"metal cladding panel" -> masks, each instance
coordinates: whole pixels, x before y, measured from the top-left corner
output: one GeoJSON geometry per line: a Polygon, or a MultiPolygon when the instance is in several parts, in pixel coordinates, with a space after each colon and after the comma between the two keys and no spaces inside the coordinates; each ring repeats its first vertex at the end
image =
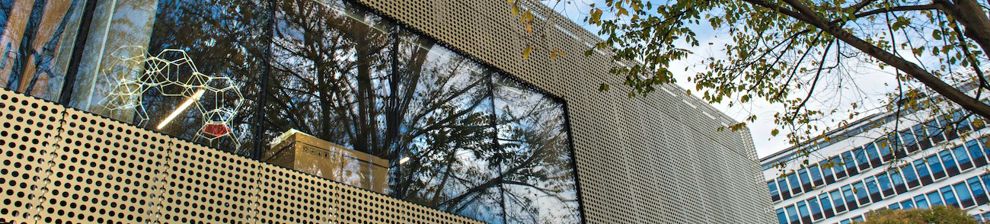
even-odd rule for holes
{"type": "Polygon", "coordinates": [[[38,221],[45,223],[58,223],[73,220],[100,223],[140,223],[154,220],[158,199],[157,195],[161,186],[157,183],[164,167],[168,137],[80,111],[70,109],[65,111],[64,118],[57,138],[59,139],[48,175],[43,178],[45,194],[41,198],[41,210],[38,221]]]}
{"type": "Polygon", "coordinates": [[[0,148],[0,223],[34,223],[34,216],[46,181],[42,179],[48,175],[47,170],[52,165],[51,161],[55,145],[57,132],[62,118],[62,108],[51,103],[5,91],[0,91],[0,148]]]}
{"type": "Polygon", "coordinates": [[[185,141],[88,113],[66,108],[56,104],[0,89],[0,117],[4,117],[0,131],[0,198],[0,223],[420,223],[481,223],[465,217],[427,208],[365,190],[253,160],[185,141]]]}
{"type": "Polygon", "coordinates": [[[521,1],[524,7],[533,9],[536,17],[533,34],[524,34],[517,19],[511,15],[509,5],[501,0],[467,1],[422,1],[358,0],[369,7],[464,53],[513,75],[567,101],[568,110],[585,218],[590,223],[725,223],[773,223],[767,214],[770,204],[760,177],[759,163],[748,131],[738,132],[716,132],[718,127],[732,123],[731,119],[700,100],[685,94],[685,90],[669,85],[646,96],[626,97],[627,87],[623,86],[623,78],[607,74],[610,67],[617,66],[605,54],[595,53],[587,58],[583,52],[597,41],[596,37],[536,1],[521,1]],[[521,53],[527,45],[536,48],[528,59],[523,59],[521,53]],[[611,83],[612,90],[604,93],[596,90],[601,83],[611,83]],[[562,50],[563,56],[551,59],[549,53],[552,48],[562,50]]]}
{"type": "Polygon", "coordinates": [[[160,181],[164,189],[161,193],[161,203],[158,221],[165,223],[243,223],[250,222],[256,214],[255,198],[258,194],[258,180],[257,162],[252,161],[188,142],[172,138],[169,150],[165,174],[160,181]]]}

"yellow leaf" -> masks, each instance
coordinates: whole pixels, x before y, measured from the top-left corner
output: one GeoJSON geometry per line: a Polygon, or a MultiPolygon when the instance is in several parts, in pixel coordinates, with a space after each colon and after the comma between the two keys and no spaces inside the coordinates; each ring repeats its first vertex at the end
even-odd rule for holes
{"type": "Polygon", "coordinates": [[[595,8],[594,10],[593,8],[590,14],[589,20],[588,22],[592,24],[600,24],[601,21],[600,20],[603,12],[601,9],[595,8]]]}
{"type": "Polygon", "coordinates": [[[532,46],[528,46],[523,50],[522,55],[523,59],[527,59],[529,58],[531,53],[532,53],[533,48],[532,46]]]}

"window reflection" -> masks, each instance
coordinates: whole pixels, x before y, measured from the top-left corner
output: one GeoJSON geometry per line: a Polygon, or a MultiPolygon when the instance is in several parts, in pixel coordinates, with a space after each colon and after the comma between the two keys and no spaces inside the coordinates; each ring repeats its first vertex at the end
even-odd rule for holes
{"type": "Polygon", "coordinates": [[[72,105],[171,135],[242,154],[248,154],[256,141],[251,137],[255,100],[259,90],[257,79],[265,68],[263,55],[267,48],[253,44],[264,41],[267,22],[265,6],[249,1],[124,0],[101,4],[94,13],[93,24],[108,24],[92,30],[80,69],[80,77],[75,84],[72,105]]]}
{"type": "Polygon", "coordinates": [[[58,100],[71,56],[80,20],[86,0],[71,0],[57,1],[35,0],[0,0],[0,66],[0,87],[51,100],[58,100]]]}
{"type": "Polygon", "coordinates": [[[564,107],[561,103],[545,96],[510,78],[503,76],[495,76],[494,102],[498,132],[498,144],[505,157],[502,163],[502,170],[506,178],[504,185],[507,220],[512,223],[570,223],[579,221],[576,185],[570,164],[572,160],[570,152],[570,144],[567,134],[564,107]]]}
{"type": "Polygon", "coordinates": [[[407,30],[348,1],[278,0],[120,0],[97,2],[78,68],[78,76],[72,84],[71,106],[172,135],[337,181],[490,223],[581,223],[564,103],[444,47],[430,39],[407,30]],[[238,91],[212,91],[224,86],[238,91]],[[228,138],[209,138],[218,133],[228,138]]]}

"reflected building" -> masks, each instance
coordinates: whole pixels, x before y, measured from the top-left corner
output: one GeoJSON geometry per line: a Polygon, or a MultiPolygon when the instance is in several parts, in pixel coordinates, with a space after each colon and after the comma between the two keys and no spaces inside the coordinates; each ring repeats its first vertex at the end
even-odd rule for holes
{"type": "MultiPolygon", "coordinates": [[[[764,158],[762,163],[777,222],[783,224],[814,223],[852,223],[869,219],[867,213],[873,210],[927,208],[940,205],[959,207],[983,222],[990,219],[990,199],[987,190],[990,185],[990,177],[987,173],[990,136],[983,120],[958,109],[935,112],[925,108],[912,109],[903,109],[900,115],[896,112],[874,114],[851,123],[845,128],[830,132],[826,137],[789,148],[764,158]]],[[[968,84],[961,88],[973,93],[975,85],[968,84]]]]}
{"type": "Polygon", "coordinates": [[[581,56],[594,37],[542,5],[525,5],[538,13],[545,38],[520,38],[505,1],[470,2],[446,1],[258,0],[9,0],[0,2],[0,82],[4,88],[186,141],[381,194],[394,199],[488,223],[613,223],[656,222],[767,223],[770,215],[766,200],[749,132],[719,132],[715,129],[735,122],[677,87],[665,86],[648,97],[627,99],[622,91],[596,92],[599,82],[621,82],[608,74],[608,59],[605,55],[581,56]],[[571,54],[552,59],[544,55],[525,59],[516,52],[526,43],[562,48],[571,54]]]}

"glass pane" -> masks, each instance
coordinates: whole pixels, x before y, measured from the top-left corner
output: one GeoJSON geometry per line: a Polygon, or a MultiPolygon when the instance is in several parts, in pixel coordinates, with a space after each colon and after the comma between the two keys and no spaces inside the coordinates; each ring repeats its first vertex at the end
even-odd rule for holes
{"type": "Polygon", "coordinates": [[[788,223],[786,215],[783,209],[779,208],[775,210],[777,211],[776,212],[778,221],[778,223],[782,224],[786,224],[788,223]]]}
{"type": "Polygon", "coordinates": [[[823,193],[819,195],[819,201],[821,202],[822,208],[825,211],[831,211],[832,209],[832,203],[828,193],[823,193]]]}
{"type": "Polygon", "coordinates": [[[955,192],[958,196],[960,202],[961,200],[964,204],[967,202],[972,200],[972,196],[971,191],[967,188],[967,184],[965,182],[961,182],[954,185],[953,186],[955,192]]]}
{"type": "Polygon", "coordinates": [[[808,168],[809,170],[809,172],[813,181],[818,182],[822,180],[822,175],[818,164],[815,164],[815,165],[808,168]]]}
{"type": "Polygon", "coordinates": [[[0,87],[12,90],[48,100],[57,101],[60,95],[70,59],[73,53],[75,40],[82,16],[87,0],[67,0],[57,1],[35,0],[2,0],[0,4],[0,59],[0,87]]]}
{"type": "Polygon", "coordinates": [[[72,106],[174,136],[244,155],[251,155],[259,146],[255,133],[257,97],[260,93],[257,79],[269,69],[265,63],[267,46],[256,44],[270,41],[266,27],[271,25],[265,5],[247,0],[216,1],[196,0],[122,0],[101,2],[97,4],[88,36],[70,101],[72,106]]]}
{"type": "Polygon", "coordinates": [[[924,194],[920,195],[918,195],[914,197],[915,205],[915,207],[920,208],[928,208],[929,206],[927,199],[926,199],[924,194]]]}
{"type": "Polygon", "coordinates": [[[960,164],[966,164],[971,162],[971,160],[965,147],[961,145],[958,146],[952,149],[952,153],[956,156],[955,157],[960,164]]]}
{"type": "Polygon", "coordinates": [[[946,205],[953,205],[958,206],[954,192],[951,186],[947,186],[940,189],[941,195],[946,205]]]}
{"type": "Polygon", "coordinates": [[[506,217],[508,223],[580,223],[576,187],[571,161],[570,144],[568,139],[564,104],[503,75],[494,75],[494,101],[499,152],[495,156],[494,161],[502,161],[502,174],[506,179],[503,183],[506,217]]]}
{"type": "Polygon", "coordinates": [[[928,178],[930,175],[928,168],[926,165],[925,159],[920,159],[915,161],[914,161],[913,165],[918,174],[919,177],[924,178],[928,178]]]}

